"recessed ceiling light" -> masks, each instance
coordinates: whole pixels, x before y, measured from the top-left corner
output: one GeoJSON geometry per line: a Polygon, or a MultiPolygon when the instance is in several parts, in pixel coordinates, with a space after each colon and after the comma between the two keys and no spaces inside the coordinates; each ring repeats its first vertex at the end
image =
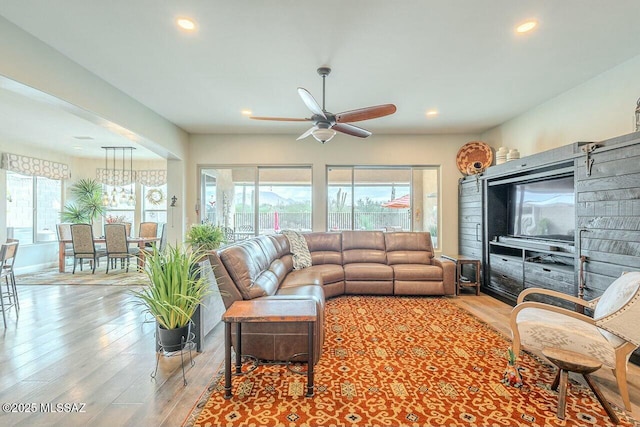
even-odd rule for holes
{"type": "Polygon", "coordinates": [[[534,29],[537,25],[538,24],[536,20],[531,19],[523,22],[516,27],[516,32],[519,33],[526,33],[534,29]]]}
{"type": "Polygon", "coordinates": [[[196,26],[195,22],[191,19],[182,17],[177,19],[176,22],[179,27],[187,31],[194,31],[196,27],[196,26]]]}
{"type": "Polygon", "coordinates": [[[81,146],[77,146],[78,145],[71,147],[75,150],[83,150],[83,147],[81,146]]]}
{"type": "Polygon", "coordinates": [[[90,136],[78,135],[80,136],[73,136],[74,139],[83,140],[93,140],[94,138],[90,136]]]}
{"type": "Polygon", "coordinates": [[[433,117],[438,115],[439,114],[438,110],[432,109],[430,110],[429,110],[424,114],[428,117],[433,117]]]}
{"type": "Polygon", "coordinates": [[[241,111],[241,114],[245,116],[250,116],[252,115],[252,111],[247,109],[245,109],[241,111]]]}

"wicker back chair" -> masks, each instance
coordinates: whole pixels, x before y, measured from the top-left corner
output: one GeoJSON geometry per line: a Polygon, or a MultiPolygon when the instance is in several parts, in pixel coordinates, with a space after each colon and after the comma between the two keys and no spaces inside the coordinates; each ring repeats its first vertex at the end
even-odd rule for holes
{"type": "Polygon", "coordinates": [[[73,271],[72,273],[75,274],[76,266],[80,261],[80,268],[82,271],[83,265],[83,260],[89,259],[92,266],[92,274],[95,274],[95,269],[100,257],[104,257],[106,255],[104,251],[97,251],[94,242],[93,230],[91,224],[72,224],[70,227],[72,242],[74,260],[73,271]]]}
{"type": "Polygon", "coordinates": [[[106,224],[105,227],[106,254],[108,259],[106,272],[108,273],[110,265],[120,258],[122,265],[126,260],[126,272],[128,272],[131,257],[136,257],[139,252],[139,248],[130,248],[128,243],[127,236],[126,224],[106,224]]]}

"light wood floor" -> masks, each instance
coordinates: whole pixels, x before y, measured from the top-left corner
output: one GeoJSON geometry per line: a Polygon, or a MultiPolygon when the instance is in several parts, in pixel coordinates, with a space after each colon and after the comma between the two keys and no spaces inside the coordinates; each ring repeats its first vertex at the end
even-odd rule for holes
{"type": "MultiPolygon", "coordinates": [[[[161,358],[156,381],[149,378],[156,361],[153,323],[143,323],[144,319],[125,287],[70,285],[18,285],[21,307],[18,320],[13,309],[8,316],[8,326],[0,339],[0,403],[36,404],[38,413],[0,413],[0,426],[13,426],[180,426],[217,371],[223,360],[222,327],[218,327],[207,336],[203,353],[194,354],[195,366],[191,368],[186,361],[188,386],[183,386],[179,357],[161,358]],[[40,403],[84,403],[83,413],[40,413],[40,403]]],[[[511,307],[485,295],[466,294],[449,300],[464,308],[509,336],[508,317],[511,307]]],[[[601,370],[596,377],[606,396],[621,407],[613,375],[608,371],[601,370]]],[[[640,401],[640,369],[634,365],[630,367],[630,390],[635,414],[640,401]]]]}

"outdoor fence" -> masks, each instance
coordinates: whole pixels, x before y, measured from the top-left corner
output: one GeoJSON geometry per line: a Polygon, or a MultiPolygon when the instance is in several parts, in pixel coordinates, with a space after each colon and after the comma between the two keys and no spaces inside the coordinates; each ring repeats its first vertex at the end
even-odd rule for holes
{"type": "MultiPolygon", "coordinates": [[[[392,227],[403,230],[411,230],[411,214],[407,209],[389,212],[353,212],[353,229],[360,230],[383,230],[387,227],[392,227]]],[[[258,230],[275,230],[279,229],[312,230],[311,212],[282,212],[274,213],[258,213],[258,230]]],[[[352,230],[352,212],[329,212],[327,220],[328,230],[352,230]]],[[[255,229],[254,221],[255,217],[254,213],[241,213],[235,212],[233,228],[237,229],[241,226],[248,225],[255,229]]]]}

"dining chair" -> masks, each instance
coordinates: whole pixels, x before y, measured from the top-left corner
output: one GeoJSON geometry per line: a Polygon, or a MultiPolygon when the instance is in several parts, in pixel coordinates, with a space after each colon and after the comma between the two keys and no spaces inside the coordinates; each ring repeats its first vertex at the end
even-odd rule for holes
{"type": "MultiPolygon", "coordinates": [[[[139,226],[139,237],[144,238],[156,238],[158,229],[158,222],[142,222],[139,226]]],[[[150,242],[145,244],[146,247],[151,247],[153,242],[150,242]]]]}
{"type": "Polygon", "coordinates": [[[126,236],[129,237],[131,236],[131,230],[132,224],[129,222],[123,222],[122,224],[126,225],[125,226],[126,232],[126,236]]]}
{"type": "Polygon", "coordinates": [[[521,347],[538,350],[551,348],[570,351],[592,357],[601,362],[603,367],[612,369],[626,410],[631,411],[627,382],[627,365],[630,355],[640,344],[640,329],[637,325],[640,321],[640,272],[629,272],[616,279],[599,298],[588,301],[556,291],[538,288],[530,288],[521,292],[510,317],[510,324],[513,338],[512,349],[515,355],[519,355],[521,347]],[[534,301],[525,301],[526,297],[533,294],[550,296],[592,310],[592,317],[578,312],[546,303],[534,301]]]}
{"type": "Polygon", "coordinates": [[[4,278],[6,284],[7,290],[6,292],[0,289],[0,307],[2,310],[4,326],[6,329],[6,311],[10,309],[13,306],[16,312],[16,316],[18,316],[19,304],[15,276],[13,271],[13,267],[19,243],[16,239],[8,239],[6,243],[1,246],[0,251],[0,262],[2,263],[2,267],[0,271],[0,279],[4,278]],[[5,305],[5,298],[7,302],[5,305]]]}
{"type": "MultiPolygon", "coordinates": [[[[56,228],[57,236],[59,242],[64,240],[69,242],[71,239],[71,223],[60,223],[56,224],[56,228]]],[[[64,255],[65,259],[68,258],[73,257],[74,253],[73,252],[73,248],[71,243],[65,243],[64,248],[64,255]]]]}
{"type": "Polygon", "coordinates": [[[142,249],[144,256],[148,256],[149,254],[153,253],[153,248],[157,245],[159,253],[165,251],[167,240],[167,224],[162,224],[162,229],[159,242],[152,242],[150,246],[142,249]]]}
{"type": "Polygon", "coordinates": [[[95,273],[96,266],[99,262],[99,258],[106,256],[106,253],[102,250],[97,250],[95,246],[92,226],[89,224],[73,224],[70,226],[71,232],[72,244],[74,255],[74,262],[72,274],[75,274],[76,266],[79,260],[81,272],[83,267],[83,260],[89,260],[92,264],[92,274],[95,273]]]}
{"type": "Polygon", "coordinates": [[[130,248],[128,243],[125,224],[105,224],[105,237],[106,245],[107,265],[106,272],[108,274],[111,261],[120,259],[123,264],[126,260],[126,273],[129,269],[130,259],[132,257],[136,258],[139,252],[139,248],[135,247],[130,248]]]}

